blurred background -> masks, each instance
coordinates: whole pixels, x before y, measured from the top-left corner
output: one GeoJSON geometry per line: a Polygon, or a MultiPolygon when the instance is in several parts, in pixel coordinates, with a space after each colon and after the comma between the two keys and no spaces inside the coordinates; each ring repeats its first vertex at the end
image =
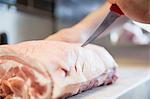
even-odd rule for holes
{"type": "MultiPolygon", "coordinates": [[[[0,0],[0,44],[12,44],[28,40],[32,40],[43,39],[50,35],[51,34],[63,28],[69,27],[77,23],[81,20],[87,15],[101,6],[107,1],[105,0],[0,0]]],[[[117,29],[112,31],[111,34],[105,37],[100,40],[99,39],[94,42],[95,43],[103,46],[116,58],[119,63],[126,64],[142,65],[150,66],[150,25],[148,24],[143,24],[131,21],[129,21],[117,29]]]]}

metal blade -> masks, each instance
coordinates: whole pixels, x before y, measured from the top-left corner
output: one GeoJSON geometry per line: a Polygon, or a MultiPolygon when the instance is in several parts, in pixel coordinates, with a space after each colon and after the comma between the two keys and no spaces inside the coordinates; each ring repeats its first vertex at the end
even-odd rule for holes
{"type": "Polygon", "coordinates": [[[94,40],[108,28],[118,17],[119,17],[121,16],[117,14],[111,11],[110,11],[104,20],[100,25],[99,27],[98,25],[98,28],[96,30],[88,39],[81,47],[83,47],[90,43],[94,40]]]}

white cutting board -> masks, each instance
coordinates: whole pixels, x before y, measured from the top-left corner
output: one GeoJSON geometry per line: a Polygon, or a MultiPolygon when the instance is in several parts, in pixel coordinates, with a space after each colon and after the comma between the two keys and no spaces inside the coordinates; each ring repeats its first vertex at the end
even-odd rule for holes
{"type": "MultiPolygon", "coordinates": [[[[139,86],[150,79],[150,77],[148,75],[147,68],[131,68],[127,67],[129,68],[121,68],[118,70],[119,78],[116,83],[112,84],[113,85],[98,87],[91,90],[86,91],[80,94],[73,96],[67,99],[117,99],[115,98],[123,99],[123,98],[118,98],[132,90],[133,89],[139,86]]],[[[124,99],[127,99],[125,97],[124,99]]],[[[134,98],[133,98],[131,99],[136,99],[134,98]]],[[[144,99],[144,97],[142,98],[144,99]]],[[[146,99],[148,99],[147,97],[146,99]]]]}

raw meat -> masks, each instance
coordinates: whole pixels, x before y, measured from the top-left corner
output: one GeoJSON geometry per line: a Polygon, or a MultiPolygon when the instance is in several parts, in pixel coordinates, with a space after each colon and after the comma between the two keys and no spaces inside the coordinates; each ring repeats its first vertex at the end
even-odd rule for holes
{"type": "Polygon", "coordinates": [[[63,42],[55,41],[50,41],[43,40],[39,41],[30,41],[21,43],[14,45],[6,45],[0,46],[0,99],[57,99],[63,99],[67,97],[81,92],[101,85],[113,83],[117,79],[116,70],[117,64],[109,53],[102,47],[94,45],[88,45],[82,48],[80,44],[71,44],[63,42]]]}

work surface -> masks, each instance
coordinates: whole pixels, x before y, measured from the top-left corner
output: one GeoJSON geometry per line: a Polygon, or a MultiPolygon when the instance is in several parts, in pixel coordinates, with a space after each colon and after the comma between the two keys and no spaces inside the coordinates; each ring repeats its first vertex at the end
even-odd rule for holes
{"type": "Polygon", "coordinates": [[[130,99],[150,99],[150,95],[148,95],[148,92],[150,92],[150,76],[149,74],[150,72],[148,67],[143,68],[139,67],[134,68],[128,67],[120,67],[118,71],[119,77],[119,78],[116,83],[112,84],[113,85],[98,87],[91,90],[86,91],[82,93],[69,98],[67,99],[129,99],[130,96],[130,99]]]}

